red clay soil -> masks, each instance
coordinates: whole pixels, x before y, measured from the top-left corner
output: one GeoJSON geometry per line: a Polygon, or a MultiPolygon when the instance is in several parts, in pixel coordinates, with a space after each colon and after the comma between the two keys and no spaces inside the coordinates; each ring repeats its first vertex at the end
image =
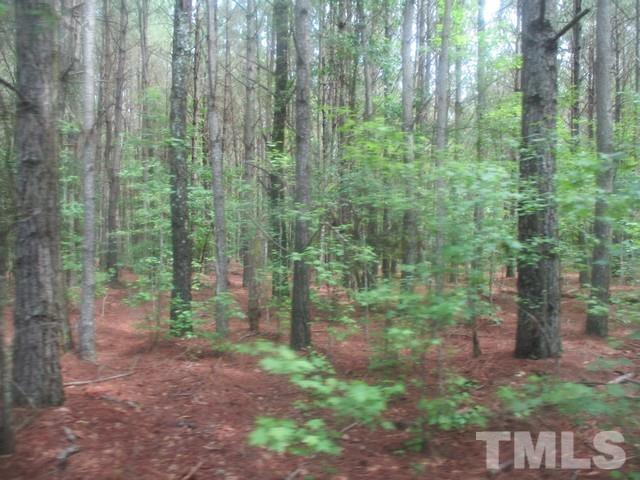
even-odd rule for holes
{"type": "MultiPolygon", "coordinates": [[[[136,307],[126,304],[126,289],[110,289],[105,299],[97,302],[98,361],[96,365],[80,361],[72,352],[62,358],[65,383],[131,373],[108,381],[65,387],[66,401],[63,407],[34,411],[18,408],[15,413],[19,428],[16,454],[0,458],[0,479],[47,480],[51,479],[248,480],[289,479],[406,479],[467,480],[492,478],[505,479],[610,479],[608,472],[593,470],[508,470],[492,475],[485,468],[485,444],[475,440],[475,430],[434,434],[428,454],[411,452],[405,447],[410,434],[401,428],[412,423],[415,417],[416,391],[393,401],[388,415],[401,429],[393,431],[373,431],[357,426],[345,433],[341,442],[343,453],[336,457],[297,458],[247,446],[247,438],[257,415],[299,417],[292,404],[301,394],[282,377],[268,375],[258,368],[256,359],[238,354],[213,355],[202,340],[161,340],[150,349],[150,334],[138,327],[150,310],[148,305],[136,307]],[[62,461],[63,451],[74,444],[80,449],[62,461]]],[[[560,362],[516,360],[512,355],[515,326],[514,283],[503,278],[494,293],[502,324],[482,323],[479,331],[483,354],[478,359],[471,358],[469,332],[461,328],[448,331],[446,359],[447,368],[475,381],[479,386],[473,395],[497,414],[485,430],[575,431],[577,457],[591,457],[594,453],[588,443],[597,427],[592,424],[577,426],[558,415],[547,412],[518,423],[502,412],[493,392],[499,385],[521,384],[532,373],[557,372],[561,377],[575,381],[607,381],[619,374],[587,371],[585,365],[599,357],[632,359],[633,366],[622,367],[625,373],[633,371],[638,364],[640,342],[627,342],[616,350],[606,342],[583,335],[584,309],[582,302],[569,296],[563,298],[563,326],[564,354],[560,362]]],[[[329,355],[341,377],[375,379],[367,364],[372,350],[363,335],[356,335],[343,342],[329,341],[326,322],[315,322],[313,328],[315,348],[329,355]]],[[[242,308],[247,306],[239,272],[232,273],[231,285],[242,308]]],[[[234,341],[249,341],[244,322],[236,321],[232,326],[234,341]]],[[[263,320],[264,337],[274,338],[275,324],[263,320]]],[[[507,463],[513,454],[505,443],[501,460],[507,463]]],[[[203,288],[197,295],[202,301],[211,295],[211,288],[203,288]]],[[[564,290],[575,291],[575,278],[571,277],[564,290]]],[[[617,326],[613,336],[620,337],[627,332],[617,326]]],[[[635,458],[628,460],[626,470],[633,471],[635,458]]]]}

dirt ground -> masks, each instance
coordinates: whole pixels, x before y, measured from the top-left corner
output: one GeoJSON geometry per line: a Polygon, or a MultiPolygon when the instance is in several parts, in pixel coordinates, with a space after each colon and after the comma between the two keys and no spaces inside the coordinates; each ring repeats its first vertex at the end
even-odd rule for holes
{"type": "MultiPolygon", "coordinates": [[[[65,383],[128,374],[111,380],[65,387],[66,401],[63,407],[42,410],[16,409],[17,449],[15,455],[0,457],[0,480],[104,479],[205,480],[333,479],[406,479],[467,480],[493,478],[502,479],[610,479],[608,472],[593,470],[507,470],[493,475],[485,469],[485,444],[475,440],[475,430],[434,434],[429,454],[410,452],[405,445],[410,435],[403,427],[415,419],[416,393],[408,393],[393,401],[387,416],[402,428],[391,431],[372,431],[356,425],[342,437],[343,454],[336,457],[297,458],[247,446],[247,438],[257,415],[298,416],[292,404],[301,394],[283,378],[267,374],[258,368],[257,359],[239,354],[214,355],[200,340],[161,340],[150,350],[150,333],[139,326],[150,310],[150,305],[131,306],[126,302],[127,290],[110,288],[106,297],[96,302],[99,357],[96,365],[80,361],[72,352],[62,358],[65,383]],[[74,444],[80,449],[62,462],[61,453],[74,444]]],[[[554,372],[571,381],[606,381],[638,368],[640,342],[627,342],[614,348],[606,341],[587,337],[582,333],[585,315],[583,302],[575,298],[576,280],[573,276],[565,281],[563,304],[563,332],[564,354],[560,362],[517,360],[512,355],[515,332],[515,284],[506,278],[497,283],[494,296],[502,323],[484,322],[478,328],[483,355],[472,359],[469,332],[461,327],[447,331],[446,366],[478,384],[473,396],[496,414],[484,430],[575,431],[577,457],[588,457],[595,455],[588,442],[598,427],[592,424],[577,426],[558,415],[543,411],[524,422],[508,418],[494,394],[497,386],[522,383],[528,374],[554,372]],[[634,365],[621,367],[622,372],[591,372],[584,367],[598,358],[628,358],[634,365]]],[[[316,349],[329,355],[341,377],[374,380],[367,364],[371,353],[363,333],[338,343],[329,339],[326,322],[313,323],[313,336],[316,349]]],[[[247,306],[239,271],[230,276],[232,288],[241,306],[247,306]]],[[[232,337],[237,341],[250,341],[243,321],[234,321],[232,337]]],[[[274,338],[275,324],[262,318],[263,337],[274,338]]],[[[209,299],[212,290],[208,286],[197,293],[199,300],[209,299]]],[[[627,471],[640,470],[634,457],[626,465],[627,471]]],[[[501,461],[507,462],[513,455],[505,445],[501,461]]],[[[612,336],[621,337],[628,332],[617,325],[612,336]]]]}

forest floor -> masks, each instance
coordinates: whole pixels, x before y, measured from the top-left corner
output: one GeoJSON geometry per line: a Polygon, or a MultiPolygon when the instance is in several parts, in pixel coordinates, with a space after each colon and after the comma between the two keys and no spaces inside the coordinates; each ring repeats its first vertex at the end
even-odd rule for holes
{"type": "MultiPolygon", "coordinates": [[[[63,407],[42,410],[16,409],[16,421],[19,425],[16,454],[0,458],[0,480],[71,479],[236,480],[303,479],[406,479],[467,480],[491,478],[506,479],[610,479],[607,472],[595,470],[507,470],[491,477],[485,467],[485,444],[475,439],[476,430],[576,431],[576,457],[590,457],[595,454],[589,443],[598,426],[590,423],[576,427],[570,420],[548,411],[517,421],[502,412],[494,391],[499,385],[521,385],[529,374],[555,372],[567,380],[606,382],[623,373],[635,371],[640,364],[640,341],[610,342],[584,336],[584,304],[569,292],[578,290],[574,276],[565,281],[563,303],[563,331],[564,353],[560,361],[527,361],[513,358],[516,319],[515,286],[512,279],[499,279],[493,294],[502,323],[482,322],[478,331],[483,352],[479,358],[472,358],[469,331],[459,327],[446,332],[446,367],[477,383],[473,397],[496,414],[485,428],[470,428],[461,432],[434,433],[428,454],[412,452],[405,447],[410,435],[406,430],[374,431],[357,425],[341,438],[342,454],[336,457],[298,458],[248,446],[247,439],[257,415],[297,417],[293,402],[302,396],[284,377],[269,375],[259,368],[256,358],[236,353],[215,355],[202,340],[159,340],[151,349],[150,334],[139,326],[151,309],[150,305],[132,306],[126,302],[127,289],[109,289],[105,298],[97,301],[98,364],[83,362],[70,352],[63,357],[64,381],[71,382],[127,374],[111,380],[65,387],[66,401],[63,407]],[[594,372],[586,369],[587,364],[601,357],[632,360],[621,372],[594,372]],[[62,461],[65,450],[74,444],[79,450],[62,461]]],[[[352,336],[342,342],[330,341],[325,321],[313,323],[313,340],[317,350],[329,355],[340,377],[375,381],[375,375],[368,366],[371,350],[364,334],[352,336]]],[[[400,426],[410,424],[415,417],[416,392],[410,392],[392,401],[387,416],[400,426]]],[[[232,289],[242,307],[247,307],[239,270],[231,275],[232,289]]],[[[243,320],[232,324],[232,339],[250,342],[243,320]]],[[[276,325],[263,319],[263,337],[273,339],[276,325]]],[[[628,331],[616,325],[611,337],[622,338],[628,331]]],[[[198,300],[211,297],[210,287],[196,292],[198,300]]],[[[502,461],[514,456],[503,442],[502,461]]],[[[626,466],[631,470],[636,459],[629,459],[626,466]]]]}

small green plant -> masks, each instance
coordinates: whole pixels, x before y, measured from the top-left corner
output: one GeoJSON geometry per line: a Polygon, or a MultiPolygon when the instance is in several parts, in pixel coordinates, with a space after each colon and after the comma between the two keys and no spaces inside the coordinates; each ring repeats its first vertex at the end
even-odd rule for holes
{"type": "Polygon", "coordinates": [[[422,451],[427,449],[432,430],[445,431],[464,429],[470,426],[485,426],[488,412],[485,407],[475,404],[469,390],[475,386],[472,382],[460,376],[452,376],[447,379],[444,393],[431,398],[422,398],[417,405],[421,415],[411,428],[412,438],[408,443],[408,447],[415,450],[422,451]]]}
{"type": "MultiPolygon", "coordinates": [[[[525,418],[544,407],[551,407],[579,422],[597,418],[601,420],[604,424],[633,426],[637,424],[635,412],[638,406],[637,398],[628,394],[626,385],[618,384],[610,384],[602,385],[597,388],[578,383],[557,381],[551,378],[539,376],[530,376],[526,383],[518,388],[503,386],[498,389],[498,396],[512,413],[519,418],[525,418]]],[[[631,388],[638,388],[632,384],[631,388]]]]}
{"type": "Polygon", "coordinates": [[[301,425],[290,419],[281,419],[269,417],[257,417],[255,429],[249,435],[249,444],[253,446],[266,447],[279,453],[289,452],[300,456],[304,456],[321,453],[335,455],[339,454],[342,450],[334,443],[337,438],[336,432],[329,429],[322,419],[312,419],[301,425]]]}
{"type": "MultiPolygon", "coordinates": [[[[308,394],[308,400],[296,402],[296,408],[307,417],[320,410],[332,412],[337,424],[353,422],[373,428],[391,428],[391,424],[384,420],[383,416],[392,397],[403,392],[404,388],[401,384],[381,385],[370,385],[362,381],[347,381],[337,378],[331,365],[324,357],[312,352],[306,357],[301,356],[284,346],[277,346],[265,341],[258,341],[249,346],[237,347],[241,352],[264,356],[260,362],[261,367],[269,373],[287,376],[292,383],[308,394]]],[[[259,417],[256,422],[256,427],[250,436],[250,444],[282,452],[286,451],[298,455],[306,455],[318,453],[338,454],[341,448],[335,443],[340,436],[340,431],[327,425],[322,418],[313,418],[301,423],[291,419],[281,419],[269,417],[259,417]]]]}

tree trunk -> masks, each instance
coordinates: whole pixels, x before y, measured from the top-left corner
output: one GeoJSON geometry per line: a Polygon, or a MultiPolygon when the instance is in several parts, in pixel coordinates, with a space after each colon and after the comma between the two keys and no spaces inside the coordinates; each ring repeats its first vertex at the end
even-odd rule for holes
{"type": "MultiPolygon", "coordinates": [[[[571,45],[571,97],[570,120],[570,127],[572,143],[572,151],[576,153],[580,144],[580,119],[581,87],[582,83],[581,70],[582,32],[582,23],[577,21],[572,30],[571,45]]],[[[580,251],[581,261],[579,268],[579,282],[582,288],[589,283],[589,263],[586,245],[585,233],[580,231],[578,241],[578,247],[580,251]]],[[[573,0],[573,12],[574,16],[580,13],[582,9],[582,0],[573,0]]]]}
{"type": "MultiPolygon", "coordinates": [[[[476,83],[477,92],[476,107],[476,162],[479,164],[483,162],[486,154],[485,129],[484,125],[487,106],[487,82],[486,77],[487,43],[485,36],[485,21],[484,16],[485,0],[477,0],[477,33],[478,37],[476,83]]],[[[474,228],[476,245],[471,266],[471,274],[470,283],[471,289],[470,312],[472,332],[472,347],[474,357],[480,356],[481,352],[476,328],[478,317],[477,306],[481,298],[484,282],[484,251],[482,237],[484,226],[484,205],[481,197],[474,200],[474,228]]]]}
{"type": "Polygon", "coordinates": [[[16,287],[14,321],[14,364],[15,400],[18,405],[49,406],[63,404],[64,396],[59,358],[61,347],[61,329],[63,318],[58,200],[58,121],[57,114],[59,87],[57,25],[57,14],[54,0],[22,0],[15,3],[16,25],[16,55],[17,73],[16,88],[19,93],[16,112],[15,138],[17,153],[17,216],[15,277],[16,287]]]}
{"type": "Polygon", "coordinates": [[[596,198],[594,218],[594,235],[596,242],[593,252],[592,262],[590,307],[587,316],[586,333],[599,336],[607,336],[608,332],[610,272],[610,248],[612,233],[611,221],[609,217],[608,197],[612,193],[615,170],[613,155],[613,128],[610,110],[612,106],[611,87],[611,27],[610,2],[606,0],[597,0],[596,39],[595,99],[597,120],[596,133],[597,148],[600,159],[599,171],[596,179],[598,194],[596,198]]]}
{"type": "Polygon", "coordinates": [[[437,225],[435,235],[434,255],[435,283],[436,290],[443,291],[445,270],[444,253],[445,232],[443,226],[446,221],[445,188],[445,182],[441,171],[446,156],[447,144],[448,99],[449,85],[449,53],[451,33],[451,20],[452,0],[445,0],[442,19],[442,27],[440,52],[436,75],[436,119],[434,149],[434,165],[436,169],[435,192],[435,213],[437,225]]]}
{"type": "Polygon", "coordinates": [[[273,126],[271,140],[271,167],[269,196],[271,205],[271,221],[273,240],[270,246],[271,250],[272,272],[272,296],[279,301],[289,296],[287,249],[287,226],[282,209],[285,198],[284,169],[282,165],[285,153],[285,137],[287,114],[287,107],[289,100],[288,69],[289,25],[289,0],[275,0],[273,7],[273,20],[276,44],[274,105],[273,114],[273,126]]]}
{"type": "Polygon", "coordinates": [[[95,347],[95,330],[94,307],[95,281],[96,215],[95,168],[96,140],[95,119],[95,55],[96,9],[95,0],[85,0],[84,9],[83,47],[84,63],[83,100],[84,105],[83,124],[83,141],[82,162],[84,167],[83,186],[84,215],[83,250],[83,265],[80,320],[78,325],[79,351],[81,358],[91,361],[95,361],[96,354],[95,347]]]}
{"type": "Polygon", "coordinates": [[[523,97],[522,130],[523,145],[520,162],[520,189],[524,198],[520,202],[518,218],[519,240],[523,247],[518,260],[518,276],[517,280],[519,304],[515,356],[521,358],[545,358],[558,356],[561,351],[560,326],[560,287],[559,260],[557,251],[558,237],[554,186],[557,101],[557,42],[550,22],[544,15],[546,0],[525,1],[522,7],[522,51],[523,55],[522,84],[523,97]]]}
{"type": "Polygon", "coordinates": [[[309,0],[295,0],[295,15],[296,74],[296,177],[295,200],[298,210],[295,222],[295,235],[294,250],[299,257],[295,259],[293,277],[291,329],[290,344],[292,349],[299,350],[311,345],[311,337],[309,309],[310,295],[309,289],[310,277],[309,266],[302,256],[310,241],[308,213],[310,208],[310,143],[311,137],[310,106],[310,71],[309,67],[310,57],[309,37],[310,23],[309,19],[311,6],[309,0]]]}
{"type": "Polygon", "coordinates": [[[170,100],[170,136],[169,156],[171,180],[171,218],[173,265],[173,277],[171,301],[171,334],[178,336],[182,336],[192,331],[193,327],[191,319],[191,268],[192,252],[189,225],[188,194],[189,173],[187,163],[187,138],[186,129],[188,76],[190,71],[191,55],[190,29],[191,11],[191,0],[175,0],[172,63],[172,80],[170,100]]]}
{"type": "Polygon", "coordinates": [[[257,52],[258,33],[257,28],[257,9],[255,0],[248,0],[246,18],[247,22],[246,39],[246,77],[244,127],[243,133],[244,153],[244,191],[243,195],[245,215],[247,216],[243,223],[242,245],[243,249],[243,284],[247,288],[248,298],[248,310],[247,314],[249,325],[251,331],[258,331],[260,318],[259,289],[257,274],[258,251],[257,246],[257,232],[255,226],[251,223],[255,214],[257,197],[255,193],[256,177],[256,164],[257,160],[256,151],[256,108],[257,52]]]}
{"type": "MultiPolygon", "coordinates": [[[[415,69],[412,56],[413,28],[415,5],[415,0],[406,0],[404,4],[403,15],[401,47],[402,69],[402,128],[405,138],[405,146],[404,159],[405,163],[410,165],[414,163],[415,156],[414,135],[414,115],[413,111],[414,97],[414,80],[415,69]]],[[[403,235],[402,239],[403,247],[403,263],[410,268],[418,263],[419,248],[417,211],[413,208],[408,208],[403,215],[403,235]]],[[[409,270],[403,270],[403,278],[409,281],[414,274],[409,270]]],[[[409,199],[413,197],[414,193],[411,183],[409,184],[406,193],[409,199]]]]}
{"type": "MultiPolygon", "coordinates": [[[[5,340],[7,333],[4,311],[6,296],[6,280],[9,252],[9,233],[12,227],[10,223],[13,219],[13,200],[10,193],[11,185],[0,185],[0,455],[5,455],[13,453],[15,449],[15,439],[12,424],[12,403],[11,364],[11,353],[5,340]]],[[[10,167],[5,163],[4,168],[10,167]]]]}
{"type": "Polygon", "coordinates": [[[217,0],[209,0],[208,7],[208,85],[209,89],[208,98],[209,153],[211,160],[213,197],[215,216],[214,222],[216,261],[216,296],[215,311],[216,331],[226,337],[229,328],[228,324],[227,301],[226,297],[228,290],[228,272],[226,242],[225,199],[223,177],[223,159],[221,145],[220,113],[216,102],[217,58],[217,0]]]}
{"type": "Polygon", "coordinates": [[[106,228],[107,242],[106,267],[112,284],[117,285],[119,276],[118,253],[118,207],[120,195],[120,189],[119,176],[122,159],[124,136],[124,125],[123,102],[125,83],[126,51],[126,35],[128,27],[128,14],[126,0],[120,0],[120,25],[117,48],[117,61],[115,83],[114,116],[114,126],[113,131],[115,139],[113,154],[110,164],[107,165],[108,187],[107,223],[106,228]]]}

